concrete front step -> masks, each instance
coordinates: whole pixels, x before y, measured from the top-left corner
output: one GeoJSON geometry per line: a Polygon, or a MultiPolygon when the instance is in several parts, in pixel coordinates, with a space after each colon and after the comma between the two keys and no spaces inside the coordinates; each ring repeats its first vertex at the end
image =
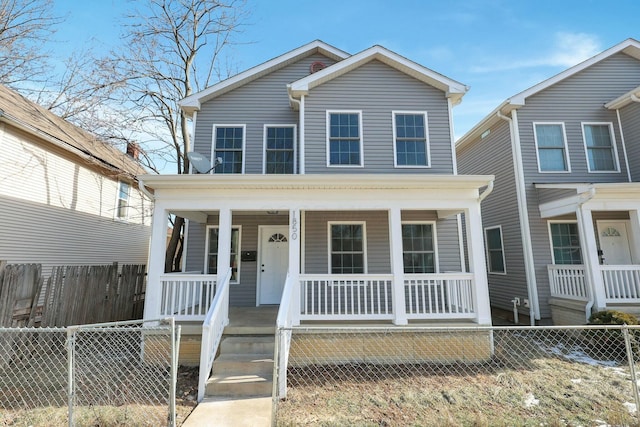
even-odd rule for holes
{"type": "Polygon", "coordinates": [[[269,354],[242,354],[226,353],[220,355],[215,361],[213,367],[213,375],[228,374],[246,375],[249,374],[267,374],[273,371],[274,364],[273,353],[269,354]]]}
{"type": "Polygon", "coordinates": [[[220,354],[269,354],[274,355],[275,339],[273,335],[268,335],[266,336],[225,336],[220,345],[220,354]]]}
{"type": "Polygon", "coordinates": [[[273,384],[272,379],[272,372],[263,374],[247,374],[243,375],[233,374],[222,374],[212,375],[206,383],[205,395],[210,396],[247,397],[262,396],[271,396],[273,384]]]}

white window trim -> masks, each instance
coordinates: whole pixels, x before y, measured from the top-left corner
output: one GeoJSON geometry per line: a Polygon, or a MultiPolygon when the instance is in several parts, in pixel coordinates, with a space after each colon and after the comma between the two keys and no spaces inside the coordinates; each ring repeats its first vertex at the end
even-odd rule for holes
{"type": "Polygon", "coordinates": [[[539,173],[547,174],[551,174],[562,173],[562,174],[571,173],[571,166],[566,132],[565,123],[563,122],[533,122],[534,141],[535,143],[537,164],[539,173]],[[562,129],[562,133],[564,146],[564,156],[567,168],[567,170],[559,171],[546,171],[541,169],[541,163],[539,153],[538,139],[537,134],[536,125],[560,125],[562,129]]]}
{"type": "Polygon", "coordinates": [[[618,154],[617,149],[617,143],[612,122],[581,122],[581,126],[585,158],[587,164],[587,168],[589,173],[621,173],[618,154]],[[588,149],[586,141],[585,125],[607,125],[609,128],[610,136],[612,144],[614,163],[615,161],[615,170],[593,171],[590,165],[588,153],[588,149]]]}
{"type": "Polygon", "coordinates": [[[116,196],[114,218],[115,220],[120,221],[126,222],[130,219],[131,195],[132,184],[128,182],[122,180],[118,180],[116,188],[116,196]],[[119,201],[121,200],[120,195],[120,191],[122,183],[127,184],[128,188],[126,204],[125,209],[125,216],[121,217],[119,215],[119,201]]]}
{"type": "MultiPolygon", "coordinates": [[[[212,143],[212,149],[211,162],[210,164],[212,168],[214,167],[216,156],[216,129],[219,128],[240,127],[243,129],[242,146],[242,169],[241,173],[244,174],[245,172],[246,150],[246,124],[213,124],[212,143]]],[[[209,173],[214,173],[212,169],[209,173]]]]}
{"type": "MultiPolygon", "coordinates": [[[[232,225],[231,229],[238,229],[238,251],[237,258],[238,256],[237,277],[236,281],[232,280],[231,279],[230,283],[235,284],[239,284],[241,280],[241,253],[242,225],[232,225]]],[[[209,274],[208,269],[209,242],[209,237],[210,229],[219,229],[219,225],[206,225],[205,243],[204,264],[204,270],[205,274],[209,274]]]]}
{"type": "Polygon", "coordinates": [[[419,168],[423,169],[427,168],[431,168],[430,143],[429,136],[428,111],[409,111],[394,110],[392,113],[393,148],[394,168],[409,168],[414,169],[419,168]],[[397,165],[397,145],[396,116],[397,114],[424,115],[425,131],[425,145],[426,165],[397,165]]]}
{"type": "Polygon", "coordinates": [[[364,138],[363,131],[363,115],[362,110],[326,110],[326,117],[325,125],[326,129],[326,166],[333,168],[353,168],[364,167],[364,146],[363,142],[364,138]],[[360,165],[332,165],[330,162],[330,114],[358,114],[359,133],[360,165]]]}
{"type": "MultiPolygon", "coordinates": [[[[551,227],[552,224],[578,224],[577,220],[548,220],[547,222],[548,234],[550,249],[552,261],[553,265],[556,265],[553,242],[551,227]]],[[[582,246],[579,244],[582,260],[584,266],[584,255],[582,252],[582,246]]],[[[578,234],[579,239],[583,238],[578,234]]],[[[566,265],[564,264],[558,264],[561,265],[566,265]]],[[[579,232],[579,227],[578,230],[579,232]]]]}
{"type": "Polygon", "coordinates": [[[332,238],[331,229],[333,225],[362,225],[363,255],[363,274],[368,274],[368,267],[367,244],[366,221],[327,221],[327,245],[328,253],[327,260],[328,274],[335,274],[332,271],[331,257],[332,253],[332,238]]]}
{"type": "MultiPolygon", "coordinates": [[[[420,224],[431,225],[432,227],[433,242],[434,252],[434,274],[438,274],[440,272],[439,267],[439,261],[437,231],[436,225],[436,221],[421,221],[401,221],[401,225],[420,224]]],[[[404,251],[405,253],[404,247],[401,248],[404,255],[404,251]]],[[[402,273],[405,274],[413,274],[411,273],[402,273]]]]}
{"type": "Polygon", "coordinates": [[[262,174],[266,174],[266,169],[267,135],[267,130],[270,128],[293,128],[293,174],[297,174],[297,124],[265,124],[263,128],[263,149],[262,174]]]}
{"type": "Polygon", "coordinates": [[[485,248],[487,264],[487,270],[488,274],[501,275],[507,275],[504,242],[502,226],[497,224],[497,226],[484,227],[485,248]],[[496,229],[500,229],[500,241],[502,257],[503,264],[504,270],[503,272],[496,271],[492,271],[491,267],[489,246],[488,245],[488,241],[487,232],[496,229]]]}

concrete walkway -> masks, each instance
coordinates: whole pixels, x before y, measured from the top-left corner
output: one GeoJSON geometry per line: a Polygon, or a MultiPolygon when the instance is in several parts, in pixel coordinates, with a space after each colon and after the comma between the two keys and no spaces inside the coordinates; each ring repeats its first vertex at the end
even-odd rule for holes
{"type": "Polygon", "coordinates": [[[202,400],[182,425],[184,427],[216,426],[225,427],[267,427],[271,425],[272,411],[272,397],[234,398],[214,398],[210,397],[202,400]]]}

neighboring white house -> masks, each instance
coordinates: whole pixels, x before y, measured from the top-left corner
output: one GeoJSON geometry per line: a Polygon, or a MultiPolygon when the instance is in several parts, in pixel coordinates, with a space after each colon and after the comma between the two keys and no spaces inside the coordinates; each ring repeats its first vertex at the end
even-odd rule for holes
{"type": "MultiPolygon", "coordinates": [[[[136,176],[146,172],[132,157],[105,143],[4,86],[0,86],[0,259],[12,263],[41,263],[45,276],[54,265],[82,265],[118,263],[145,264],[148,256],[152,203],[138,188],[136,176]]],[[[131,154],[136,155],[136,147],[132,147],[131,154]]]]}

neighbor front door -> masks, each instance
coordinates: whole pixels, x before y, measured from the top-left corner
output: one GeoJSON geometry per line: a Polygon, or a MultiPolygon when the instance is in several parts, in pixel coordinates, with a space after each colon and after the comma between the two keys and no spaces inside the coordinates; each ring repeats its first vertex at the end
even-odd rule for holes
{"type": "Polygon", "coordinates": [[[607,265],[628,265],[632,264],[630,246],[627,231],[627,221],[621,220],[616,221],[610,220],[602,220],[597,222],[598,235],[602,252],[602,264],[607,265]]]}
{"type": "Polygon", "coordinates": [[[260,226],[260,241],[258,271],[258,301],[259,305],[273,304],[279,304],[281,299],[288,268],[288,226],[260,226]]]}

